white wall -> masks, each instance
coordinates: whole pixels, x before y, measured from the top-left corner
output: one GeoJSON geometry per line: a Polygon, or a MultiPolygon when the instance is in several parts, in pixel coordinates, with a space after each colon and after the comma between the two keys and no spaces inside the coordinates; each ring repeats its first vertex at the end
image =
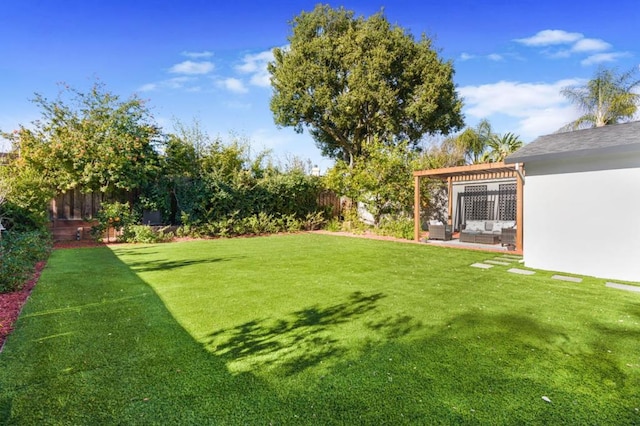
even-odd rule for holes
{"type": "Polygon", "coordinates": [[[640,153],[593,158],[578,158],[553,162],[537,162],[525,164],[526,176],[524,195],[524,260],[527,267],[611,279],[640,282],[640,153]]]}

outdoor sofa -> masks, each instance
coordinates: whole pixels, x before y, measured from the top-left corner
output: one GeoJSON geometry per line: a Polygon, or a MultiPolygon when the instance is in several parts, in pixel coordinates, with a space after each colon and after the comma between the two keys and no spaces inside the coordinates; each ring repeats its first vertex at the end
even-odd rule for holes
{"type": "Polygon", "coordinates": [[[467,220],[462,231],[461,230],[459,240],[461,242],[487,244],[496,244],[500,242],[503,245],[515,245],[515,221],[485,220],[487,221],[477,220],[467,220]]]}

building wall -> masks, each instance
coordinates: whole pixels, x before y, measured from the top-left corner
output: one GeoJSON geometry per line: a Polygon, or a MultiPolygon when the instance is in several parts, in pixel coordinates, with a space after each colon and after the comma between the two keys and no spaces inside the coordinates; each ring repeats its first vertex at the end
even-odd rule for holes
{"type": "Polygon", "coordinates": [[[527,267],[612,279],[640,282],[640,152],[621,156],[581,157],[559,161],[545,161],[526,163],[526,178],[524,192],[524,260],[527,267]]]}

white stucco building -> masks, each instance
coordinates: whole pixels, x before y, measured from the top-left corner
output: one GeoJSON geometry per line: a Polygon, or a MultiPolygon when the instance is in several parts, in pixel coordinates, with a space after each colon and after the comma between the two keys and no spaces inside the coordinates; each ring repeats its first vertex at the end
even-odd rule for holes
{"type": "Polygon", "coordinates": [[[506,158],[506,163],[523,163],[526,171],[523,202],[524,206],[523,251],[526,267],[612,279],[640,282],[640,121],[542,136],[506,158]]]}

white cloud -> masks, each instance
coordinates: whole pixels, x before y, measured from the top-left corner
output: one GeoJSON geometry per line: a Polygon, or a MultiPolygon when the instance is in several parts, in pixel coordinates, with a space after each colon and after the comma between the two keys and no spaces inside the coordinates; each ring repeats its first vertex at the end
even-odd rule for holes
{"type": "Polygon", "coordinates": [[[467,52],[462,52],[459,58],[462,61],[466,61],[474,58],[476,56],[466,53],[467,52]]]}
{"type": "Polygon", "coordinates": [[[206,58],[213,56],[213,53],[209,51],[196,52],[184,51],[183,50],[182,55],[188,57],[195,59],[199,59],[206,58]]]}
{"type": "Polygon", "coordinates": [[[202,74],[207,74],[214,70],[214,64],[208,61],[198,62],[187,60],[171,67],[169,70],[170,73],[179,74],[195,75],[202,74]]]}
{"type": "Polygon", "coordinates": [[[267,68],[268,63],[274,60],[272,49],[255,54],[249,54],[244,56],[241,64],[236,67],[237,71],[243,74],[250,74],[250,84],[261,87],[270,87],[271,83],[269,74],[267,68]]]}
{"type": "Polygon", "coordinates": [[[218,81],[218,85],[232,92],[237,93],[245,93],[249,91],[245,86],[241,80],[234,78],[227,78],[218,81]]]}
{"type": "Polygon", "coordinates": [[[588,54],[592,54],[580,62],[585,66],[606,62],[614,62],[622,57],[629,56],[628,52],[603,52],[612,48],[611,44],[601,39],[593,38],[585,38],[583,34],[579,33],[571,33],[560,30],[542,30],[532,37],[514,40],[528,46],[536,46],[547,47],[541,52],[551,58],[567,58],[573,55],[588,54]],[[558,49],[556,45],[568,45],[564,48],[558,49]]]}
{"type": "Polygon", "coordinates": [[[158,87],[156,83],[147,83],[149,84],[145,84],[139,88],[138,89],[139,92],[144,92],[153,91],[157,90],[158,87]]]}
{"type": "Polygon", "coordinates": [[[543,30],[532,36],[527,38],[517,39],[514,41],[530,46],[545,46],[563,44],[570,44],[584,38],[584,35],[580,33],[574,33],[561,30],[543,30]]]}
{"type": "Polygon", "coordinates": [[[138,88],[138,92],[145,92],[154,91],[162,89],[181,89],[194,80],[195,79],[191,77],[182,76],[180,77],[176,77],[169,79],[163,80],[158,82],[150,83],[145,84],[138,88]]]}
{"type": "Polygon", "coordinates": [[[573,105],[567,105],[563,106],[556,106],[532,111],[528,116],[521,119],[518,126],[517,133],[521,135],[526,135],[528,139],[533,139],[539,136],[553,133],[579,117],[580,114],[573,105]]]}
{"type": "Polygon", "coordinates": [[[601,53],[592,55],[588,57],[581,61],[581,65],[586,66],[607,62],[616,62],[619,58],[626,57],[630,55],[628,52],[610,52],[608,53],[601,53]]]}
{"type": "Polygon", "coordinates": [[[612,47],[610,44],[602,40],[598,39],[585,38],[577,41],[572,47],[572,51],[577,52],[590,52],[607,50],[612,47]]]}
{"type": "Polygon", "coordinates": [[[464,111],[468,116],[491,119],[491,115],[508,117],[510,122],[515,123],[512,128],[497,130],[501,132],[509,131],[520,135],[524,140],[531,139],[541,135],[551,133],[577,117],[577,113],[560,92],[562,88],[583,82],[576,79],[566,79],[551,83],[527,83],[504,81],[476,86],[466,86],[458,89],[463,98],[466,106],[464,111]]]}
{"type": "Polygon", "coordinates": [[[489,59],[493,61],[501,61],[503,60],[503,56],[499,54],[497,54],[493,53],[495,54],[490,54],[486,57],[489,59]]]}

